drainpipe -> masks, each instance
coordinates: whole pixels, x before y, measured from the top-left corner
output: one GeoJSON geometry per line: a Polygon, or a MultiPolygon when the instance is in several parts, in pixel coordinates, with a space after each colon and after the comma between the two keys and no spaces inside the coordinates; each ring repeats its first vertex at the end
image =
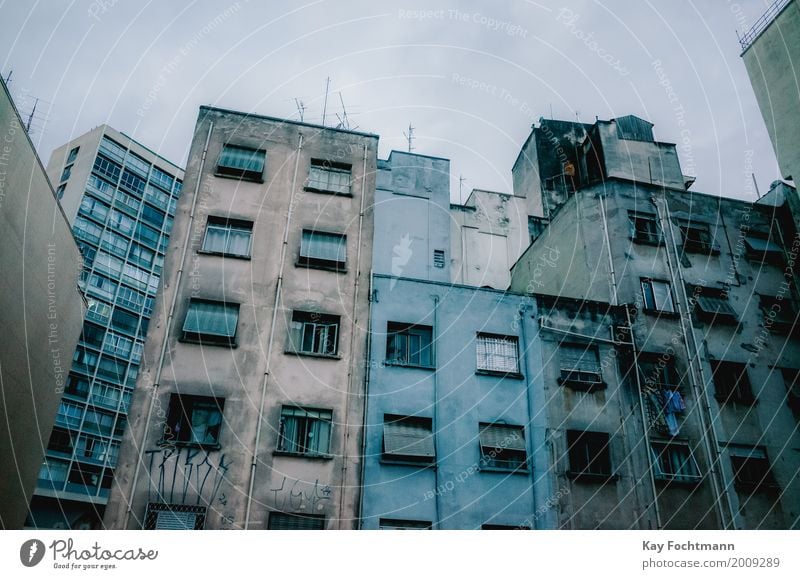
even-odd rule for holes
{"type": "Polygon", "coordinates": [[[618,299],[616,275],[615,272],[613,259],[611,253],[610,237],[608,227],[604,200],[602,195],[599,196],[604,235],[604,239],[607,251],[607,255],[609,264],[610,279],[612,288],[612,305],[619,305],[618,299]]]}
{"type": "Polygon", "coordinates": [[[638,369],[638,353],[635,340],[629,307],[625,307],[627,325],[631,341],[630,344],[634,362],[633,369],[636,379],[639,403],[640,417],[642,422],[645,441],[647,459],[649,468],[649,478],[651,491],[653,494],[653,508],[656,520],[657,530],[663,527],[658,499],[658,495],[655,478],[653,459],[651,449],[650,431],[644,408],[645,403],[643,397],[641,379],[638,369]]]}
{"type": "Polygon", "coordinates": [[[525,330],[526,320],[526,313],[531,306],[521,303],[518,312],[520,323],[520,331],[521,353],[523,360],[525,376],[526,394],[529,415],[528,442],[529,470],[530,474],[532,503],[531,527],[535,529],[536,519],[536,502],[535,473],[533,468],[535,445],[534,447],[533,434],[534,428],[533,423],[535,412],[532,389],[532,375],[529,367],[528,352],[528,348],[525,330]]]}
{"type": "MultiPolygon", "coordinates": [[[[434,303],[433,314],[433,320],[432,353],[434,362],[437,367],[434,369],[433,380],[433,422],[434,444],[434,452],[437,459],[441,456],[440,449],[440,434],[438,430],[439,422],[438,376],[438,327],[438,319],[439,295],[432,295],[434,303]]],[[[435,514],[434,529],[440,529],[440,515],[441,511],[439,471],[438,465],[434,464],[435,490],[435,514]]]]}
{"type": "MultiPolygon", "coordinates": [[[[352,329],[350,339],[350,363],[348,373],[346,398],[345,403],[345,427],[341,473],[341,485],[339,505],[339,529],[343,528],[342,516],[344,509],[344,491],[347,485],[348,461],[349,457],[348,448],[350,437],[350,408],[353,385],[353,378],[356,371],[356,363],[355,348],[358,325],[357,309],[358,305],[358,294],[360,286],[363,224],[366,189],[367,145],[364,143],[359,215],[357,241],[356,267],[352,308],[352,329]]],[[[368,356],[368,350],[364,354],[368,356]]],[[[359,495],[363,492],[359,489],[359,495]]]]}
{"type": "Polygon", "coordinates": [[[665,252],[671,279],[674,283],[676,274],[682,300],[677,300],[679,309],[682,301],[686,308],[686,312],[678,312],[682,332],[684,336],[683,342],[687,353],[687,361],[693,380],[694,389],[698,402],[702,401],[700,416],[703,433],[703,442],[710,461],[710,469],[712,488],[715,500],[715,508],[723,527],[727,528],[725,517],[722,506],[722,496],[724,492],[732,524],[736,521],[723,473],[720,468],[721,458],[717,434],[706,386],[707,384],[702,366],[702,361],[693,328],[690,323],[688,330],[686,323],[691,313],[683,275],[680,263],[677,259],[678,253],[677,244],[671,223],[671,215],[665,198],[666,223],[662,217],[660,206],[655,197],[651,197],[651,201],[655,207],[660,223],[667,224],[665,230],[669,232],[670,240],[669,248],[665,245],[665,252]],[[670,249],[674,250],[677,262],[674,266],[670,255],[670,249]],[[693,378],[698,376],[700,380],[700,386],[693,378]],[[721,490],[719,477],[723,477],[721,490]],[[695,358],[697,362],[697,371],[695,367],[695,358]]]}
{"type": "Polygon", "coordinates": [[[245,530],[249,528],[253,494],[258,458],[258,453],[261,441],[261,434],[264,415],[264,408],[269,377],[271,372],[271,363],[278,309],[280,305],[283,279],[290,227],[293,210],[300,156],[303,144],[303,135],[301,132],[295,154],[296,158],[289,199],[289,203],[281,248],[280,262],[272,314],[270,332],[267,347],[265,372],[263,376],[256,432],[250,468],[244,527],[245,530]]]}
{"type": "Polygon", "coordinates": [[[368,299],[367,328],[365,362],[365,389],[362,404],[362,429],[361,456],[359,480],[361,481],[361,488],[359,493],[357,529],[362,529],[363,517],[362,518],[364,498],[363,483],[365,475],[366,464],[367,430],[368,418],[369,385],[371,373],[371,362],[372,358],[371,351],[371,314],[374,286],[373,272],[370,268],[369,278],[368,299]]]}
{"type": "MultiPolygon", "coordinates": [[[[182,252],[175,282],[173,286],[174,290],[170,303],[167,319],[165,323],[163,336],[152,393],[147,415],[141,437],[139,448],[144,449],[151,420],[160,385],[167,347],[182,279],[194,222],[197,200],[211,135],[214,125],[212,121],[209,126],[202,153],[198,173],[198,177],[194,188],[188,224],[184,238],[182,252]]],[[[131,486],[131,491],[128,497],[126,511],[123,521],[123,529],[127,528],[132,510],[132,505],[138,479],[141,469],[142,460],[137,460],[131,486]]]]}

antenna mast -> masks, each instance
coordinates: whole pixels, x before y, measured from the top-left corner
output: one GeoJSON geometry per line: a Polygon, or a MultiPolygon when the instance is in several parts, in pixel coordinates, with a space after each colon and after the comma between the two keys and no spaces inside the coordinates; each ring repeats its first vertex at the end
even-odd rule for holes
{"type": "Polygon", "coordinates": [[[302,123],[304,120],[304,112],[306,108],[302,101],[296,98],[294,98],[299,115],[299,118],[302,123]]]}
{"type": "Polygon", "coordinates": [[[325,93],[323,107],[322,121],[322,125],[325,126],[327,106],[328,95],[329,91],[330,81],[330,77],[327,77],[326,80],[325,93]]]}
{"type": "Polygon", "coordinates": [[[33,118],[38,104],[39,99],[37,98],[36,98],[32,109],[28,117],[26,125],[26,132],[30,134],[30,129],[33,118]]]}
{"type": "Polygon", "coordinates": [[[414,132],[415,128],[409,122],[408,132],[403,132],[403,134],[407,140],[408,144],[408,152],[412,152],[414,150],[413,141],[415,139],[414,132]]]}

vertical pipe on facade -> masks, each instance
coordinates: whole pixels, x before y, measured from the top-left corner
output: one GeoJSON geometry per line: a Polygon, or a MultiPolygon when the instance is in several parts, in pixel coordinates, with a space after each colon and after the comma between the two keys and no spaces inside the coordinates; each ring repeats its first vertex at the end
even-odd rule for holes
{"type": "Polygon", "coordinates": [[[369,385],[371,374],[371,362],[372,358],[371,351],[371,310],[374,287],[373,270],[370,268],[368,288],[368,306],[366,326],[366,334],[364,393],[362,404],[362,430],[361,455],[359,479],[361,487],[359,493],[357,520],[357,528],[361,530],[363,518],[362,518],[364,498],[364,478],[366,466],[367,424],[369,393],[369,385]]]}
{"type": "Polygon", "coordinates": [[[604,235],[604,239],[607,251],[607,255],[609,264],[609,271],[612,290],[612,305],[618,305],[618,298],[616,277],[613,259],[611,253],[610,237],[608,227],[604,200],[601,194],[599,198],[601,213],[604,235]]]}
{"type": "MultiPolygon", "coordinates": [[[[439,440],[440,436],[438,431],[439,423],[438,372],[438,319],[439,295],[432,295],[434,303],[433,314],[433,333],[432,338],[433,358],[435,366],[433,376],[433,420],[434,452],[437,462],[441,456],[439,440]]],[[[439,470],[438,465],[434,464],[434,484],[435,504],[434,529],[440,529],[440,512],[441,514],[440,495],[439,470]]]]}
{"type": "Polygon", "coordinates": [[[528,348],[525,330],[526,314],[529,306],[525,304],[521,304],[518,311],[520,323],[520,334],[521,348],[525,374],[526,396],[528,407],[529,418],[528,423],[528,453],[530,464],[529,468],[530,472],[532,504],[531,517],[531,528],[535,528],[536,520],[536,501],[535,474],[533,466],[535,448],[533,438],[533,419],[535,412],[532,391],[532,377],[529,366],[528,359],[528,348]]]}
{"type": "Polygon", "coordinates": [[[640,415],[643,427],[645,443],[645,449],[649,471],[650,486],[653,497],[653,508],[656,520],[657,529],[663,528],[660,510],[658,503],[658,494],[655,480],[654,465],[651,450],[651,444],[649,427],[644,408],[645,403],[643,397],[641,379],[638,369],[638,351],[636,345],[629,308],[625,305],[626,319],[627,325],[629,330],[630,342],[634,363],[632,368],[635,376],[638,394],[640,415]]]}
{"type": "MultiPolygon", "coordinates": [[[[211,135],[215,123],[210,122],[203,148],[193,194],[188,223],[183,242],[181,257],[179,263],[167,318],[165,323],[162,342],[150,402],[141,437],[139,449],[144,449],[150,424],[158,393],[170,334],[185,264],[187,258],[195,216],[197,201],[211,135]]],[[[127,499],[127,506],[122,527],[127,529],[132,509],[133,500],[141,468],[142,461],[140,457],[136,462],[130,493],[127,499]]]]}
{"type": "MultiPolygon", "coordinates": [[[[345,491],[347,487],[348,462],[349,458],[348,447],[350,439],[350,412],[353,377],[356,372],[355,346],[359,320],[357,315],[358,307],[358,294],[360,286],[362,242],[364,210],[366,193],[367,145],[363,144],[363,157],[357,241],[356,270],[355,275],[352,308],[352,329],[350,339],[350,362],[348,372],[345,405],[344,440],[342,452],[341,483],[339,502],[339,529],[343,528],[343,519],[345,491]]],[[[359,494],[363,491],[358,489],[359,494]]]]}
{"type": "Polygon", "coordinates": [[[249,527],[256,470],[257,470],[258,452],[261,440],[261,435],[268,382],[271,371],[271,363],[277,317],[281,299],[283,275],[288,244],[288,240],[293,210],[300,156],[303,145],[303,134],[300,132],[295,155],[296,155],[287,213],[282,242],[278,275],[273,306],[270,331],[267,346],[265,370],[263,375],[255,438],[250,469],[246,505],[244,529],[248,529],[249,527]]]}
{"type": "MultiPolygon", "coordinates": [[[[682,300],[678,300],[678,309],[685,305],[686,311],[679,311],[679,320],[683,337],[683,343],[686,350],[688,365],[698,403],[702,402],[699,414],[703,436],[703,441],[710,463],[710,471],[716,511],[722,526],[727,528],[725,517],[721,503],[720,477],[721,454],[717,440],[716,431],[706,390],[706,383],[699,350],[695,341],[693,328],[687,328],[686,322],[691,314],[688,296],[686,292],[685,283],[679,261],[674,267],[670,255],[670,249],[675,252],[676,260],[680,260],[671,220],[671,215],[665,198],[664,203],[666,216],[662,216],[660,207],[656,198],[651,196],[651,201],[656,209],[658,220],[664,230],[669,232],[670,242],[668,247],[665,240],[665,252],[671,279],[674,283],[676,274],[682,300]],[[697,375],[700,380],[700,385],[694,380],[697,375]],[[695,371],[695,357],[698,365],[695,371]],[[691,337],[693,346],[688,343],[691,337]]],[[[734,517],[727,491],[725,491],[732,525],[734,521],[734,517]]]]}

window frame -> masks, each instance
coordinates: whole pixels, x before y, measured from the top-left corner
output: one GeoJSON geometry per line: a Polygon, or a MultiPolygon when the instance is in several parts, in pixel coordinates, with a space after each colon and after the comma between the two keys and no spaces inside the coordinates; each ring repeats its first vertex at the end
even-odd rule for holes
{"type": "Polygon", "coordinates": [[[712,383],[714,387],[714,397],[721,405],[725,405],[733,403],[749,406],[755,405],[758,401],[754,391],[749,376],[746,363],[737,362],[728,360],[711,360],[710,363],[712,369],[711,376],[712,383]],[[737,370],[736,366],[741,372],[734,386],[720,385],[721,380],[731,378],[733,373],[737,370]],[[721,374],[718,381],[717,373],[722,370],[721,374]],[[744,383],[741,382],[744,377],[744,383]]]}
{"type": "Polygon", "coordinates": [[[726,324],[739,324],[739,316],[735,310],[730,304],[730,300],[727,290],[723,289],[711,288],[703,286],[695,286],[691,287],[694,298],[693,310],[697,319],[702,322],[726,324]],[[715,310],[710,307],[706,307],[704,301],[708,299],[715,300],[719,300],[720,306],[715,310]]]}
{"type": "Polygon", "coordinates": [[[352,164],[315,158],[311,158],[309,166],[308,175],[304,187],[304,191],[350,197],[353,196],[353,187],[352,164]],[[330,178],[328,178],[324,184],[318,180],[312,181],[324,185],[319,187],[312,185],[311,175],[314,169],[320,170],[328,174],[349,174],[347,191],[341,191],[330,188],[330,178]]]}
{"type": "Polygon", "coordinates": [[[381,462],[388,464],[429,467],[435,465],[437,459],[436,454],[434,426],[432,417],[409,415],[387,414],[383,414],[383,425],[381,443],[381,462]],[[396,449],[387,450],[387,434],[394,436],[406,436],[415,440],[413,444],[421,446],[421,452],[404,452],[404,449],[409,449],[411,445],[396,449]],[[409,427],[419,430],[413,436],[392,432],[388,429],[392,425],[396,425],[409,427]],[[424,432],[424,436],[419,435],[424,432]]]}
{"type": "Polygon", "coordinates": [[[569,429],[566,431],[567,453],[569,466],[567,476],[577,481],[602,482],[615,480],[619,477],[615,474],[611,454],[611,447],[612,437],[606,432],[569,429]],[[596,469],[588,470],[600,459],[600,463],[596,469]],[[597,448],[598,444],[601,448],[597,448]]]}
{"type": "Polygon", "coordinates": [[[341,315],[318,312],[311,312],[303,310],[292,310],[287,341],[286,353],[314,357],[334,359],[340,359],[339,351],[341,332],[341,315]],[[318,341],[317,334],[317,328],[321,329],[324,334],[325,340],[319,340],[319,344],[326,344],[329,338],[330,328],[336,328],[332,347],[330,352],[326,351],[306,350],[302,348],[306,342],[306,329],[309,325],[311,327],[312,335],[312,348],[318,341]],[[302,324],[299,328],[294,327],[294,324],[302,324]]]}
{"type": "Polygon", "coordinates": [[[719,245],[716,242],[710,224],[698,222],[687,222],[679,224],[682,241],[681,246],[684,253],[693,253],[709,255],[716,255],[720,253],[719,245]]]}
{"type": "Polygon", "coordinates": [[[573,342],[563,342],[558,344],[559,360],[559,375],[557,382],[566,387],[576,390],[590,392],[605,389],[607,385],[603,379],[602,368],[598,345],[591,343],[586,344],[573,342]],[[594,360],[596,361],[597,371],[582,370],[578,368],[569,368],[565,366],[566,361],[563,356],[564,349],[581,349],[585,352],[590,351],[594,351],[594,360]],[[591,380],[586,380],[583,378],[593,376],[597,379],[591,380]]]}
{"type": "Polygon", "coordinates": [[[778,491],[780,487],[775,479],[771,464],[765,446],[756,446],[732,444],[728,444],[727,448],[734,477],[734,487],[739,491],[747,493],[753,493],[761,491],[778,491]],[[754,468],[761,472],[759,480],[743,477],[742,474],[749,475],[754,468]],[[760,453],[764,456],[754,457],[752,453],[760,453]],[[748,464],[752,461],[757,461],[755,466],[748,464]],[[744,456],[745,452],[751,456],[744,456]]]}
{"type": "MultiPolygon", "coordinates": [[[[504,422],[479,422],[478,427],[479,459],[480,470],[487,472],[497,472],[517,474],[527,474],[530,469],[524,425],[509,424],[504,422]],[[498,430],[515,431],[514,439],[521,438],[521,444],[517,444],[515,449],[509,444],[501,445],[491,444],[489,439],[497,437],[487,434],[490,430],[498,430]]],[[[509,434],[500,442],[508,440],[509,434]]]]}
{"type": "MultiPolygon", "coordinates": [[[[193,530],[203,530],[207,514],[207,507],[198,505],[173,504],[148,502],[142,527],[143,530],[158,530],[158,513],[163,512],[183,512],[196,514],[195,522],[193,530]]],[[[172,530],[181,530],[179,529],[169,529],[172,530]]],[[[163,531],[168,529],[159,529],[163,531]]]]}
{"type": "Polygon", "coordinates": [[[386,365],[405,367],[431,369],[435,369],[435,356],[433,338],[433,327],[428,325],[387,321],[386,356],[385,361],[386,365]],[[405,336],[405,360],[391,357],[390,352],[399,349],[396,343],[398,336],[405,336]],[[412,353],[411,336],[419,336],[421,346],[416,353],[419,357],[419,362],[414,362],[412,353]],[[424,363],[422,352],[427,350],[428,363],[424,363]],[[427,346],[422,345],[427,337],[427,346]]]}
{"type": "Polygon", "coordinates": [[[675,299],[670,282],[665,280],[650,278],[640,278],[640,283],[643,299],[644,311],[649,312],[656,313],[660,315],[677,315],[675,299]],[[662,307],[666,304],[660,304],[657,295],[655,288],[655,284],[665,287],[668,294],[669,310],[662,307]],[[648,307],[648,288],[649,290],[649,297],[653,307],[648,307]]]}
{"type": "Polygon", "coordinates": [[[332,458],[331,445],[333,438],[333,410],[320,408],[304,407],[293,405],[282,405],[280,410],[278,434],[275,454],[308,458],[332,458]],[[297,428],[298,440],[293,440],[289,443],[295,447],[306,448],[306,450],[287,450],[283,443],[287,440],[285,419],[290,418],[298,418],[297,414],[289,414],[288,411],[301,411],[308,415],[300,417],[304,428],[297,428]],[[327,438],[324,452],[319,451],[319,445],[316,451],[307,450],[307,442],[313,436],[309,432],[313,427],[313,422],[327,423],[327,438]],[[315,417],[307,416],[311,414],[327,414],[326,418],[321,416],[315,417]],[[304,438],[306,444],[301,444],[298,438],[304,438]]]}
{"type": "Polygon", "coordinates": [[[296,266],[335,271],[341,273],[347,273],[347,235],[341,233],[316,229],[302,228],[301,233],[300,245],[296,266]],[[342,252],[343,260],[333,260],[311,255],[311,250],[314,236],[322,237],[327,236],[330,238],[338,238],[342,252]],[[308,242],[306,236],[308,233],[308,242]]]}
{"type": "Polygon", "coordinates": [[[252,251],[253,231],[254,224],[252,221],[214,216],[208,216],[203,238],[199,252],[208,255],[217,255],[230,258],[241,259],[247,260],[251,258],[252,251]],[[234,230],[248,233],[247,253],[243,254],[230,252],[230,235],[234,230]],[[224,248],[221,250],[208,248],[209,237],[208,235],[211,228],[225,232],[224,248]]]}
{"type": "Polygon", "coordinates": [[[235,180],[263,183],[263,177],[266,169],[267,155],[265,149],[231,143],[224,143],[221,148],[215,167],[215,177],[237,179],[235,180]],[[228,165],[223,165],[222,162],[226,153],[226,148],[235,149],[242,151],[249,151],[252,155],[252,159],[260,155],[264,158],[258,160],[261,161],[261,170],[257,171],[228,165]]]}
{"type": "Polygon", "coordinates": [[[657,215],[653,213],[629,210],[628,215],[631,229],[631,233],[630,237],[633,242],[646,245],[663,245],[663,233],[657,215]],[[643,230],[638,227],[640,221],[652,223],[653,227],[653,231],[643,230]]]}
{"type": "MultiPolygon", "coordinates": [[[[477,332],[475,340],[475,345],[476,374],[522,379],[523,375],[521,371],[522,360],[520,359],[519,340],[517,336],[498,334],[487,332],[477,332]],[[480,353],[481,340],[498,340],[507,342],[513,345],[515,366],[514,370],[508,370],[486,367],[481,367],[481,351],[480,353]]],[[[491,354],[488,349],[482,354],[485,358],[484,362],[484,366],[489,366],[488,361],[491,354]]],[[[511,359],[511,357],[504,354],[492,354],[498,355],[505,359],[511,359]]]]}
{"type": "Polygon", "coordinates": [[[203,298],[189,298],[184,318],[184,322],[181,328],[180,342],[197,344],[204,346],[218,346],[237,347],[238,324],[240,315],[240,304],[235,302],[225,301],[203,298]],[[234,328],[232,334],[218,334],[200,331],[187,330],[186,326],[192,311],[192,305],[195,303],[201,303],[218,305],[222,306],[223,310],[230,308],[235,308],[236,319],[234,328]]]}
{"type": "Polygon", "coordinates": [[[224,411],[225,397],[219,397],[202,395],[170,393],[167,414],[162,433],[161,444],[165,446],[196,448],[215,450],[221,448],[222,427],[225,421],[224,411]],[[216,411],[219,417],[216,434],[213,441],[206,442],[192,440],[192,423],[194,415],[194,411],[199,409],[216,411]],[[186,428],[176,428],[186,423],[186,428]],[[188,439],[182,430],[189,434],[188,439]]]}
{"type": "Polygon", "coordinates": [[[703,481],[704,476],[691,446],[688,442],[661,440],[651,440],[650,445],[650,450],[654,472],[655,479],[669,483],[686,484],[697,484],[703,481]],[[677,449],[686,450],[686,455],[680,468],[685,467],[686,463],[690,463],[690,470],[694,470],[694,473],[686,474],[680,474],[673,472],[665,472],[661,467],[661,457],[666,453],[670,453],[671,460],[671,453],[677,449]],[[660,453],[656,450],[655,446],[664,447],[660,453]]]}

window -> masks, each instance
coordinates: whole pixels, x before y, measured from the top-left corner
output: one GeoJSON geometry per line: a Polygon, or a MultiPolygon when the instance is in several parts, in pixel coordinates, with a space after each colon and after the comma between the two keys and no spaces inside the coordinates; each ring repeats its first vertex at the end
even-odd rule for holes
{"type": "Polygon", "coordinates": [[[64,167],[61,176],[59,180],[61,182],[67,181],[71,175],[72,165],[67,165],[69,166],[64,167]]]}
{"type": "Polygon", "coordinates": [[[128,260],[135,265],[148,269],[152,267],[155,256],[155,252],[152,250],[136,243],[131,243],[130,250],[128,254],[128,260]]]}
{"type": "Polygon", "coordinates": [[[123,258],[127,255],[129,241],[125,238],[112,232],[110,229],[106,229],[101,236],[101,241],[100,245],[102,249],[123,258]]]}
{"type": "Polygon", "coordinates": [[[270,512],[268,522],[268,530],[325,530],[325,518],[321,515],[310,515],[290,514],[274,512],[270,512]]]}
{"type": "Polygon", "coordinates": [[[346,235],[308,230],[303,230],[302,235],[299,260],[299,264],[304,265],[324,267],[331,267],[343,270],[346,265],[346,235]]]}
{"type": "Polygon", "coordinates": [[[793,412],[796,419],[800,419],[800,370],[796,369],[785,368],[781,371],[787,391],[787,395],[786,400],[787,404],[793,412]]]}
{"type": "Polygon", "coordinates": [[[75,147],[70,150],[66,162],[66,164],[70,164],[74,162],[76,159],[79,151],[79,147],[75,147]]]}
{"type": "Polygon", "coordinates": [[[209,216],[202,249],[206,252],[235,257],[250,257],[252,230],[252,222],[209,216]]]}
{"type": "Polygon", "coordinates": [[[651,451],[655,472],[655,477],[660,480],[689,483],[698,481],[702,479],[698,465],[688,444],[659,442],[652,442],[651,451]]]}
{"type": "Polygon", "coordinates": [[[311,312],[293,311],[289,337],[290,343],[290,351],[297,353],[312,354],[324,356],[337,356],[339,325],[340,320],[339,316],[311,312]]]}
{"type": "Polygon", "coordinates": [[[52,430],[47,447],[47,451],[56,452],[62,454],[72,454],[74,444],[73,435],[70,431],[61,429],[56,427],[52,430]]]}
{"type": "Polygon", "coordinates": [[[430,521],[382,518],[379,521],[379,530],[429,530],[433,527],[430,521]]]}
{"type": "Polygon", "coordinates": [[[655,214],[630,211],[628,212],[631,228],[631,239],[638,243],[653,244],[657,244],[661,243],[662,239],[661,231],[655,214]]]}
{"type": "Polygon", "coordinates": [[[508,374],[519,375],[518,341],[516,337],[479,333],[477,337],[476,353],[477,361],[477,372],[482,373],[508,374]]]}
{"type": "Polygon", "coordinates": [[[399,365],[433,367],[432,344],[432,327],[394,322],[389,322],[387,326],[387,348],[386,357],[387,363],[399,365]]]}
{"type": "Polygon", "coordinates": [[[210,345],[223,345],[234,346],[235,342],[239,312],[239,304],[234,304],[223,302],[191,298],[182,330],[182,340],[210,345]]]}
{"type": "Polygon", "coordinates": [[[142,209],[141,218],[156,229],[160,230],[162,227],[166,216],[164,212],[154,208],[147,204],[145,204],[142,209]]]}
{"type": "Polygon", "coordinates": [[[433,429],[433,423],[431,418],[407,416],[390,415],[386,414],[384,418],[383,456],[384,460],[418,463],[434,463],[435,453],[433,429]]]}
{"type": "Polygon", "coordinates": [[[567,430],[567,437],[569,464],[569,475],[578,478],[601,478],[606,479],[612,476],[609,435],[606,433],[585,431],[567,430]]]}
{"type": "Polygon", "coordinates": [[[126,154],[126,148],[105,136],[101,139],[100,150],[111,158],[122,162],[126,154]]]}
{"type": "Polygon", "coordinates": [[[122,169],[119,165],[107,159],[102,156],[98,155],[93,166],[93,170],[99,175],[108,179],[115,184],[118,180],[122,169]]]}
{"type": "Polygon", "coordinates": [[[672,358],[667,354],[655,354],[641,353],[637,364],[643,388],[648,391],[655,390],[673,390],[679,387],[680,381],[672,358]]]}
{"type": "Polygon", "coordinates": [[[80,217],[75,219],[73,227],[73,234],[80,239],[93,243],[99,243],[103,228],[90,220],[80,217]]]}
{"type": "Polygon", "coordinates": [[[745,252],[747,259],[762,263],[779,264],[783,264],[784,253],[781,246],[771,241],[768,236],[761,236],[749,235],[744,238],[745,252]]]}
{"type": "Polygon", "coordinates": [[[479,423],[479,437],[481,460],[481,468],[493,470],[514,471],[527,469],[527,457],[524,432],[524,427],[502,424],[479,423]]]}
{"type": "Polygon", "coordinates": [[[444,250],[434,250],[433,255],[433,263],[435,268],[443,269],[445,266],[445,254],[444,250]]]}
{"type": "Polygon", "coordinates": [[[150,181],[166,190],[168,192],[172,190],[173,184],[173,177],[158,168],[158,167],[153,166],[150,176],[150,181]]]}
{"type": "Polygon", "coordinates": [[[125,160],[126,167],[127,167],[145,177],[148,175],[150,168],[150,164],[146,161],[132,152],[128,150],[128,154],[125,160]]]}
{"type": "Polygon", "coordinates": [[[306,189],[318,192],[325,192],[341,194],[349,194],[351,191],[350,178],[351,180],[351,165],[312,159],[306,189]]]}
{"type": "Polygon", "coordinates": [[[64,193],[66,189],[66,184],[62,184],[60,185],[59,185],[56,191],[56,196],[58,200],[62,200],[64,193]]]}
{"type": "Polygon", "coordinates": [[[714,243],[713,237],[708,224],[693,223],[691,224],[685,224],[680,226],[683,239],[683,248],[685,252],[696,253],[715,254],[719,253],[719,246],[714,243]]]}
{"type": "Polygon", "coordinates": [[[283,406],[281,413],[278,441],[278,451],[294,454],[311,455],[329,455],[332,423],[332,412],[328,410],[317,410],[304,408],[283,406]]]}
{"type": "Polygon", "coordinates": [[[224,399],[204,396],[171,394],[167,419],[164,430],[164,441],[168,443],[217,447],[219,443],[220,432],[224,403],[224,399]]]}
{"type": "Polygon", "coordinates": [[[726,290],[702,287],[703,288],[695,288],[695,294],[698,294],[695,302],[695,310],[699,318],[704,321],[724,323],[736,323],[738,320],[735,310],[730,306],[726,290]]]}
{"type": "Polygon", "coordinates": [[[492,524],[489,523],[481,525],[481,530],[511,530],[509,531],[518,530],[530,530],[530,527],[526,525],[514,525],[492,524]]]}
{"type": "Polygon", "coordinates": [[[559,347],[560,371],[560,383],[575,389],[586,390],[591,390],[604,387],[597,347],[590,345],[570,345],[564,344],[559,347]]]}
{"type": "Polygon", "coordinates": [[[206,507],[201,506],[168,504],[158,503],[148,503],[143,529],[148,530],[203,530],[206,514],[206,507]]]}
{"type": "Polygon", "coordinates": [[[224,145],[217,166],[217,174],[256,181],[260,181],[263,174],[266,154],[264,150],[260,150],[232,145],[224,145]]]}
{"type": "Polygon", "coordinates": [[[722,361],[712,361],[712,378],[715,390],[715,397],[722,403],[728,403],[732,402],[746,404],[752,404],[756,402],[752,389],[747,372],[747,368],[746,364],[722,361]]]}
{"type": "Polygon", "coordinates": [[[105,222],[106,218],[108,214],[109,206],[104,203],[89,196],[84,196],[80,204],[79,212],[83,215],[89,216],[101,223],[105,222]]]}
{"type": "Polygon", "coordinates": [[[642,279],[641,284],[644,302],[644,309],[654,311],[674,313],[675,309],[670,284],[666,282],[648,279],[642,279]]]}
{"type": "Polygon", "coordinates": [[[729,445],[728,448],[734,473],[736,489],[746,491],[753,491],[778,488],[772,473],[766,451],[763,447],[755,447],[735,445],[729,445]]]}
{"type": "Polygon", "coordinates": [[[120,181],[120,185],[132,193],[141,198],[144,193],[145,181],[141,178],[126,169],[122,172],[122,177],[120,181]]]}
{"type": "Polygon", "coordinates": [[[797,304],[793,299],[786,297],[759,295],[760,306],[764,315],[764,327],[770,330],[793,336],[798,328],[798,309],[797,304]]]}

